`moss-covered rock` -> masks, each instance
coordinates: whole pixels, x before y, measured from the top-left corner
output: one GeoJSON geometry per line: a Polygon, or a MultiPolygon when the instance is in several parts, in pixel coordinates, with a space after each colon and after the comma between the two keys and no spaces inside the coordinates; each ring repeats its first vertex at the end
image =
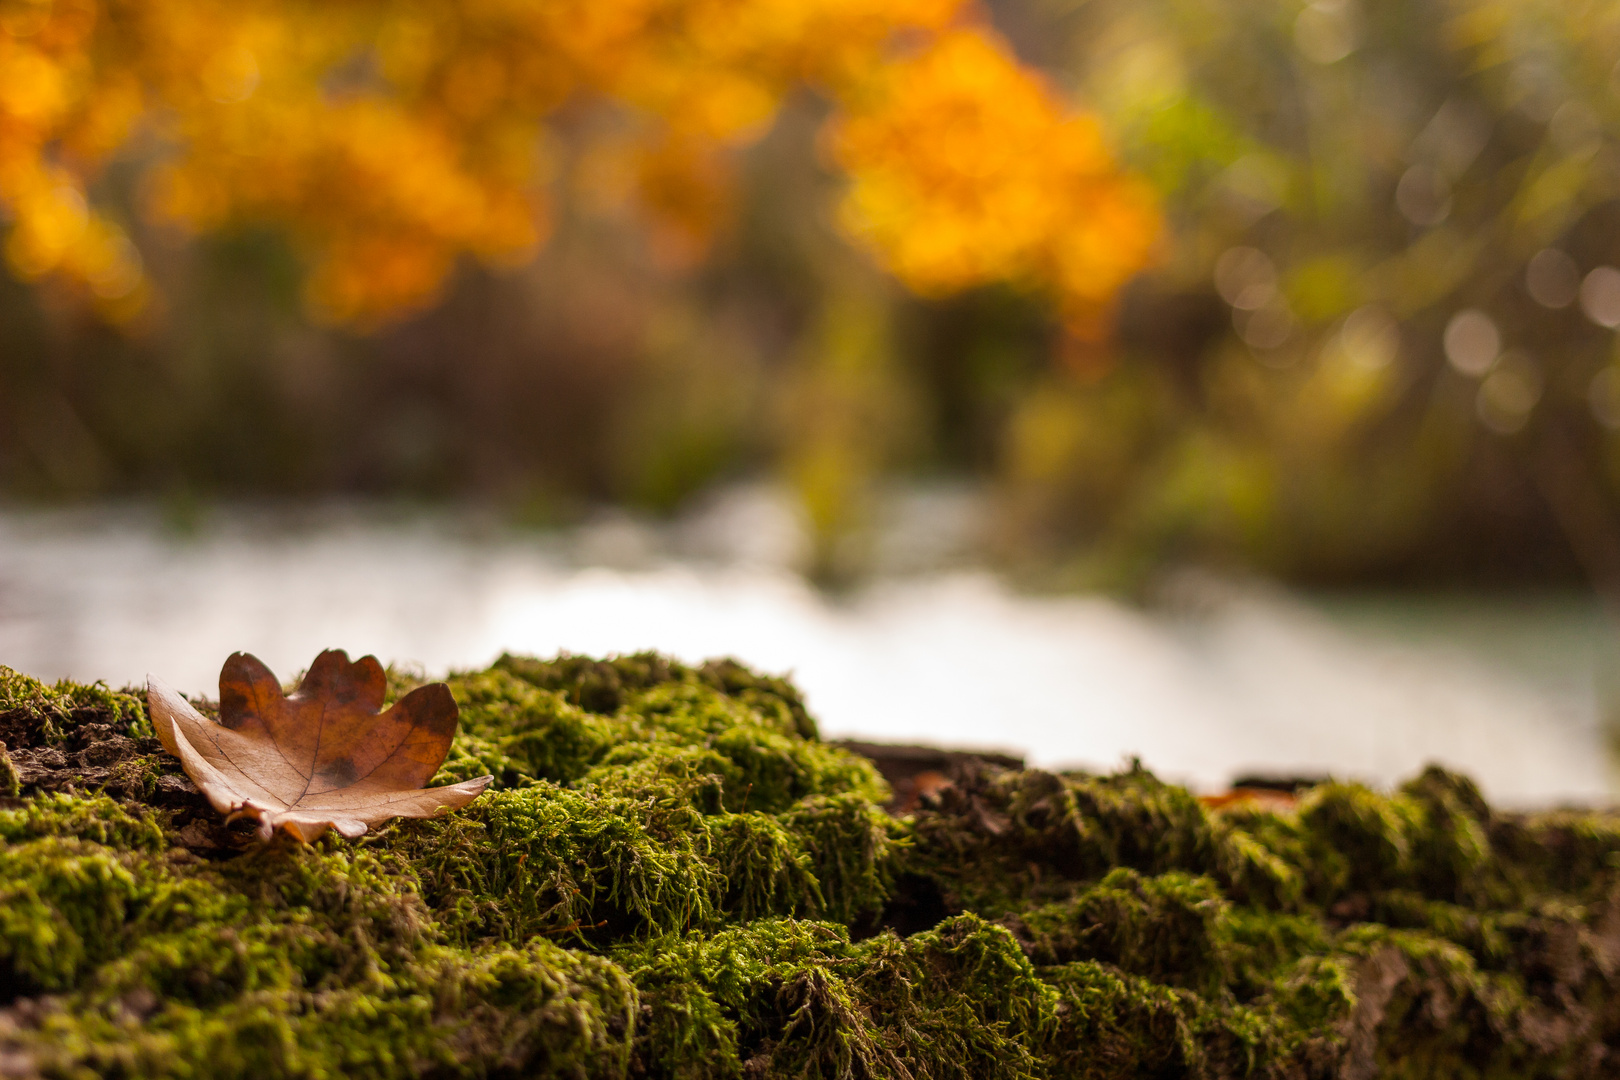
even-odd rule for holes
{"type": "MultiPolygon", "coordinates": [[[[0,1076],[374,1077],[449,1076],[682,1077],[1599,1077],[1620,1067],[1620,820],[1605,813],[1499,814],[1466,779],[1432,768],[1391,795],[1337,782],[1306,791],[1291,810],[1237,804],[1217,812],[1137,766],[1107,777],[967,764],[903,818],[886,813],[887,787],[869,760],[822,742],[794,687],[726,660],[692,668],[655,654],[604,659],[504,657],[489,669],[451,677],[463,724],[440,780],[493,773],[495,788],[462,813],[394,823],[356,841],[261,842],[219,820],[153,738],[138,694],[0,676],[0,1076]]],[[[393,672],[394,694],[414,681],[393,672]]]]}

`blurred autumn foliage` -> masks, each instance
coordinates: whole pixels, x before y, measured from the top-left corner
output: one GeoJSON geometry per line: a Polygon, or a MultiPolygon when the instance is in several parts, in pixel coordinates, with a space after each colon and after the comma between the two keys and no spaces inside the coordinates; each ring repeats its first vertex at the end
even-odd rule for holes
{"type": "Polygon", "coordinates": [[[851,111],[831,121],[836,158],[855,180],[845,208],[849,227],[907,282],[936,289],[1015,279],[1046,283],[1078,309],[1103,306],[1143,261],[1157,224],[1148,194],[1120,176],[1092,121],[1073,117],[1040,78],[1022,68],[992,31],[958,11],[962,0],[628,0],[546,3],[18,0],[0,15],[0,191],[14,218],[6,246],[10,268],[25,281],[55,273],[82,283],[111,318],[133,318],[146,298],[140,258],[115,220],[90,207],[88,185],[120,149],[145,142],[139,197],[149,217],[208,232],[253,222],[284,229],[310,263],[306,297],[315,315],[366,328],[432,303],[461,255],[498,266],[527,263],[550,229],[554,127],[589,100],[619,105],[613,128],[588,141],[586,154],[621,158],[583,166],[608,188],[616,167],[628,192],[688,249],[704,248],[727,204],[732,155],[766,133],[788,93],[808,85],[851,111]]]}
{"type": "Polygon", "coordinates": [[[143,0],[0,0],[0,184],[10,282],[0,290],[0,478],[15,495],[376,493],[493,499],[534,520],[555,520],[599,499],[664,511],[723,479],[770,472],[791,482],[816,529],[824,569],[841,566],[885,483],[966,476],[993,492],[987,543],[1003,560],[1061,582],[1131,582],[1168,561],[1213,559],[1314,581],[1592,580],[1620,590],[1620,360],[1620,8],[1538,0],[891,0],[417,0],[143,0]]]}

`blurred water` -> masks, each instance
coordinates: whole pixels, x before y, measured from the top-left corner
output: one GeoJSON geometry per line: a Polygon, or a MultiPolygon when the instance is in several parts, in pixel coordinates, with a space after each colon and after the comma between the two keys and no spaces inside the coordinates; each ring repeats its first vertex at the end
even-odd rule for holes
{"type": "Polygon", "coordinates": [[[1102,597],[1023,597],[962,558],[971,541],[967,502],[948,491],[918,494],[886,531],[888,577],[838,600],[814,591],[789,569],[802,554],[802,534],[783,502],[746,490],[720,499],[687,520],[657,529],[612,516],[571,532],[523,536],[455,514],[395,515],[341,508],[216,512],[192,536],[176,536],[149,507],[0,513],[0,662],[37,675],[135,684],[151,671],[188,691],[213,693],[220,661],[237,648],[256,653],[286,678],[330,646],[434,671],[484,664],[502,651],[608,653],[654,647],[693,661],[724,654],[797,678],[827,734],[1011,749],[1042,765],[1112,767],[1134,753],[1163,775],[1213,790],[1245,770],[1343,775],[1389,786],[1434,759],[1474,774],[1492,798],[1511,804],[1607,801],[1615,789],[1605,724],[1615,643],[1596,606],[1579,598],[1306,598],[1263,587],[1187,577],[1167,591],[1167,604],[1150,612],[1102,597]]]}

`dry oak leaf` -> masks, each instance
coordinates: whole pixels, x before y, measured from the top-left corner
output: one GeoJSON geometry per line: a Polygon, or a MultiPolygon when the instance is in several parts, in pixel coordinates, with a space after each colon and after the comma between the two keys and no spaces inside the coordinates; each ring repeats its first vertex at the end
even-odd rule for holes
{"type": "Polygon", "coordinates": [[[239,652],[228,657],[220,676],[220,722],[210,721],[159,679],[148,676],[148,701],[152,723],[165,748],[180,759],[187,775],[227,819],[256,818],[260,836],[267,841],[278,827],[307,843],[331,827],[349,839],[392,817],[431,817],[442,810],[463,807],[484,791],[493,778],[485,776],[442,787],[422,788],[444,761],[456,729],[458,709],[445,683],[417,687],[379,715],[386,688],[385,672],[373,655],[351,663],[343,650],[326,650],[317,657],[298,689],[288,697],[271,671],[254,656],[239,652]]]}

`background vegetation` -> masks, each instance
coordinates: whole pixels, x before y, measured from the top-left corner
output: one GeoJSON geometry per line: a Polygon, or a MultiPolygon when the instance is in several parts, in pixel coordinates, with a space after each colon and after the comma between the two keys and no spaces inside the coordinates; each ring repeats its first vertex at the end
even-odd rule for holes
{"type": "Polygon", "coordinates": [[[604,499],[663,513],[725,479],[773,474],[794,486],[820,538],[822,570],[848,569],[842,544],[888,483],[964,477],[992,491],[995,552],[1063,582],[1131,582],[1167,560],[1224,561],[1313,582],[1620,581],[1620,382],[1612,328],[1620,323],[1620,13],[1605,4],[1523,0],[1263,0],[1003,0],[987,5],[849,0],[636,0],[595,4],[6,1],[0,4],[0,189],[10,281],[0,284],[0,482],[22,499],[153,493],[175,500],[335,493],[488,500],[529,521],[560,521],[604,499]]]}

